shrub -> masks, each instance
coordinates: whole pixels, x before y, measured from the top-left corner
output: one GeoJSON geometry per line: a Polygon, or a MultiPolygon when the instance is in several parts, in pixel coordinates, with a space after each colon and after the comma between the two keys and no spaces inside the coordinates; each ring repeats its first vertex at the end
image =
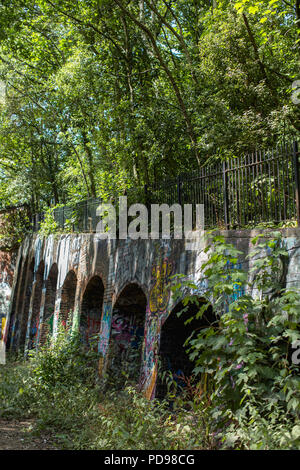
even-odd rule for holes
{"type": "Polygon", "coordinates": [[[55,342],[47,344],[38,352],[31,352],[27,362],[9,363],[0,370],[0,384],[1,416],[7,418],[33,418],[35,423],[33,432],[53,431],[61,447],[67,449],[167,449],[207,448],[205,433],[202,432],[202,421],[196,411],[177,410],[174,414],[170,409],[167,402],[149,401],[138,391],[134,380],[135,370],[125,364],[121,388],[116,369],[106,380],[105,388],[96,373],[96,362],[99,356],[92,350],[88,350],[77,335],[61,328],[55,342]]]}
{"type": "MultiPolygon", "coordinates": [[[[196,332],[188,342],[190,358],[195,362],[195,375],[207,373],[215,387],[210,397],[212,404],[210,410],[212,420],[220,423],[222,439],[225,447],[248,448],[289,448],[296,449],[300,448],[299,404],[300,394],[299,367],[291,362],[291,347],[293,343],[300,340],[299,324],[300,310],[300,296],[298,291],[285,288],[285,269],[288,253],[282,242],[280,233],[274,233],[272,239],[260,242],[260,236],[252,241],[257,246],[247,258],[251,261],[250,280],[244,270],[238,266],[238,260],[241,254],[235,247],[226,243],[223,237],[216,236],[206,250],[210,259],[202,266],[202,272],[208,283],[208,289],[204,294],[206,301],[197,314],[196,318],[201,318],[208,305],[213,303],[218,320],[208,327],[196,332]]],[[[192,290],[185,302],[195,301],[197,286],[183,281],[174,286],[173,290],[178,291],[184,285],[192,290]]]]}

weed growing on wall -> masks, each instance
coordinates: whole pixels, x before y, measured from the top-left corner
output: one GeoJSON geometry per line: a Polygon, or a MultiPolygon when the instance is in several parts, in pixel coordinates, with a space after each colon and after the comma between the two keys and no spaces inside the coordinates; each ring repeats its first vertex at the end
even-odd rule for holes
{"type": "Polygon", "coordinates": [[[75,226],[77,222],[77,218],[75,212],[71,210],[70,218],[64,220],[64,225],[62,229],[55,217],[55,211],[60,208],[64,207],[61,203],[55,206],[47,209],[44,213],[44,217],[40,224],[39,235],[48,237],[50,234],[69,233],[73,232],[75,226]]]}
{"type": "Polygon", "coordinates": [[[23,208],[24,209],[17,209],[9,211],[0,215],[0,246],[2,251],[12,251],[18,249],[27,233],[30,233],[31,227],[31,223],[29,214],[27,209],[23,208]]]}

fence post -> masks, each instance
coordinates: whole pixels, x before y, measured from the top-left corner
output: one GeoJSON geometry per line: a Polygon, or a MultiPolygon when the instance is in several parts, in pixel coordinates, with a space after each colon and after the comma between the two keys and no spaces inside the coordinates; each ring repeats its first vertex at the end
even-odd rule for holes
{"type": "Polygon", "coordinates": [[[299,228],[300,224],[300,184],[299,171],[300,173],[299,156],[298,145],[297,141],[293,141],[293,153],[295,177],[295,195],[296,209],[297,225],[299,228]]]}
{"type": "Polygon", "coordinates": [[[229,228],[229,210],[228,191],[228,179],[226,167],[226,163],[227,162],[223,161],[222,177],[223,181],[223,188],[224,208],[224,220],[227,231],[229,228]]]}
{"type": "Polygon", "coordinates": [[[84,231],[87,232],[88,228],[88,223],[87,219],[88,213],[88,205],[87,207],[88,202],[86,201],[85,200],[84,209],[84,231]]]}
{"type": "Polygon", "coordinates": [[[146,208],[149,210],[148,192],[148,186],[146,183],[144,186],[145,203],[146,208]]]}
{"type": "Polygon", "coordinates": [[[181,176],[179,175],[177,179],[177,188],[178,204],[180,204],[181,206],[182,200],[182,195],[181,180],[181,176]]]}

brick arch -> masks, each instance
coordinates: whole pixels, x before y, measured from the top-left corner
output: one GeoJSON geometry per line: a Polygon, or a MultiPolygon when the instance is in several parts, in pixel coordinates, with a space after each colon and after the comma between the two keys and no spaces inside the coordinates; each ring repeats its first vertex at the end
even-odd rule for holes
{"type": "Polygon", "coordinates": [[[94,277],[98,277],[100,278],[105,290],[107,286],[107,283],[105,278],[102,272],[98,271],[93,271],[93,273],[83,279],[80,284],[80,303],[81,303],[86,289],[89,283],[94,277]]]}
{"type": "Polygon", "coordinates": [[[39,265],[36,273],[36,277],[32,292],[33,296],[32,303],[32,312],[30,324],[29,337],[28,349],[31,349],[37,346],[38,331],[39,329],[40,314],[42,295],[43,285],[43,281],[45,266],[45,262],[42,260],[39,265]]]}
{"type": "Polygon", "coordinates": [[[112,301],[112,306],[114,309],[114,306],[118,300],[121,295],[122,295],[124,291],[128,286],[133,285],[137,286],[137,288],[141,290],[147,299],[148,297],[148,291],[145,285],[141,284],[138,280],[134,279],[132,280],[128,280],[124,282],[118,290],[113,292],[112,301]]]}
{"type": "Polygon", "coordinates": [[[82,290],[81,303],[80,326],[80,331],[83,340],[86,345],[90,345],[91,339],[95,335],[99,334],[101,325],[101,318],[105,287],[101,277],[95,274],[89,278],[89,279],[85,286],[84,290],[82,290]]]}
{"type": "Polygon", "coordinates": [[[47,279],[45,285],[46,289],[45,296],[45,300],[43,320],[42,322],[40,334],[40,343],[43,345],[46,341],[49,334],[52,334],[53,330],[54,313],[57,288],[58,272],[58,268],[57,263],[54,263],[51,268],[47,279]]]}
{"type": "Polygon", "coordinates": [[[75,303],[75,298],[77,286],[77,277],[74,270],[70,270],[67,274],[62,287],[61,292],[61,297],[60,310],[59,314],[62,324],[66,327],[71,320],[72,315],[74,311],[75,303]]]}
{"type": "Polygon", "coordinates": [[[147,297],[142,287],[135,281],[125,284],[114,302],[112,313],[112,319],[110,339],[109,359],[108,368],[114,370],[129,367],[128,370],[131,379],[138,381],[140,377],[142,361],[142,347],[144,343],[145,326],[147,302],[147,297]],[[132,367],[135,363],[137,367],[132,367]]]}
{"type": "Polygon", "coordinates": [[[194,318],[190,323],[186,324],[187,319],[191,318],[198,312],[200,308],[206,301],[202,296],[196,297],[198,303],[191,303],[186,306],[183,305],[184,298],[173,304],[169,310],[169,314],[165,317],[160,330],[159,350],[158,354],[160,361],[160,373],[157,383],[156,396],[159,398],[164,398],[167,390],[166,384],[161,381],[160,378],[163,372],[171,372],[179,385],[184,387],[184,380],[177,379],[181,374],[185,377],[191,376],[195,364],[190,360],[184,344],[193,332],[205,328],[214,323],[217,324],[217,319],[214,313],[212,305],[209,305],[201,318],[198,319],[194,318]],[[180,317],[176,314],[183,311],[180,317]]]}
{"type": "Polygon", "coordinates": [[[15,346],[16,340],[15,334],[16,334],[18,327],[19,313],[18,309],[20,300],[20,291],[22,287],[23,280],[25,281],[23,277],[24,271],[24,267],[22,270],[23,262],[23,257],[21,256],[19,260],[19,264],[18,275],[17,280],[15,286],[14,293],[12,301],[11,316],[10,316],[8,332],[6,344],[7,349],[11,348],[15,346]]]}
{"type": "Polygon", "coordinates": [[[26,335],[28,324],[29,313],[31,296],[33,291],[34,272],[35,264],[35,259],[36,258],[32,257],[28,268],[25,289],[24,288],[25,295],[22,316],[20,327],[20,333],[19,344],[22,351],[25,346],[26,335]]]}

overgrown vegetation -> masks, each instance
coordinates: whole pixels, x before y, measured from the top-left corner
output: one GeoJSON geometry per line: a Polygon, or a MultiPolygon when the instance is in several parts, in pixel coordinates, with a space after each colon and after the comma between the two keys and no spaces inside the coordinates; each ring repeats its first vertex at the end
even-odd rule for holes
{"type": "Polygon", "coordinates": [[[52,347],[46,346],[37,353],[33,353],[27,362],[11,362],[0,368],[0,416],[6,418],[34,418],[35,422],[34,432],[45,430],[54,432],[61,448],[72,449],[167,449],[207,448],[214,445],[214,439],[206,433],[202,425],[203,417],[195,412],[182,410],[173,415],[165,402],[148,402],[137,389],[136,382],[129,380],[128,368],[124,362],[123,374],[119,369],[123,387],[120,391],[120,384],[115,371],[106,376],[104,381],[99,379],[96,372],[98,355],[93,351],[85,349],[76,335],[71,336],[62,329],[52,347]]]}
{"type": "MultiPolygon", "coordinates": [[[[190,356],[195,362],[195,375],[205,374],[212,387],[210,397],[211,405],[209,411],[213,422],[219,422],[219,435],[225,447],[247,449],[300,449],[300,388],[299,365],[299,339],[300,295],[298,290],[286,286],[287,265],[289,258],[280,233],[274,233],[274,238],[260,241],[260,236],[251,241],[257,246],[246,259],[250,264],[250,281],[246,270],[238,263],[242,253],[232,245],[226,243],[223,237],[217,235],[206,249],[209,254],[208,261],[202,266],[202,272],[209,288],[202,294],[206,301],[199,310],[196,318],[201,318],[209,304],[213,304],[217,319],[213,324],[195,333],[188,341],[190,356]]],[[[175,291],[184,286],[193,292],[185,298],[184,303],[197,302],[198,288],[193,282],[182,281],[174,287],[175,291]]]]}
{"type": "Polygon", "coordinates": [[[31,226],[30,215],[27,208],[23,207],[9,210],[0,214],[0,249],[3,251],[12,251],[17,249],[20,245],[23,240],[25,235],[30,230],[31,226]]]}
{"type": "MultiPolygon", "coordinates": [[[[164,400],[148,402],[138,389],[137,380],[140,364],[137,358],[141,353],[137,350],[129,351],[127,358],[115,363],[112,349],[107,373],[100,379],[97,373],[98,355],[94,348],[87,349],[76,334],[62,328],[56,339],[31,355],[28,361],[11,362],[0,368],[0,417],[10,418],[32,417],[35,421],[35,431],[52,430],[58,438],[60,447],[71,449],[272,449],[300,449],[300,385],[298,356],[292,346],[299,339],[300,294],[294,290],[285,288],[285,268],[288,257],[279,232],[270,240],[255,239],[256,248],[251,255],[251,278],[249,282],[243,269],[237,265],[241,252],[218,236],[214,237],[207,249],[209,259],[202,268],[209,287],[203,294],[208,303],[214,303],[217,321],[195,333],[186,343],[195,366],[193,377],[176,377],[166,374],[168,394],[164,400]]],[[[187,307],[190,302],[198,302],[198,287],[183,278],[173,286],[174,291],[187,294],[184,301],[187,307]]],[[[198,313],[199,318],[204,314],[207,304],[203,304],[198,313]]]]}
{"type": "Polygon", "coordinates": [[[76,202],[91,197],[99,196],[105,199],[117,194],[123,194],[126,188],[140,188],[166,178],[172,178],[206,163],[251,151],[257,147],[268,147],[290,141],[300,131],[299,106],[292,101],[292,83],[299,78],[299,0],[288,2],[284,0],[178,0],[174,1],[156,0],[88,0],[81,2],[66,0],[0,0],[1,41],[0,52],[0,202],[3,207],[27,202],[35,214],[52,205],[76,202]]]}

